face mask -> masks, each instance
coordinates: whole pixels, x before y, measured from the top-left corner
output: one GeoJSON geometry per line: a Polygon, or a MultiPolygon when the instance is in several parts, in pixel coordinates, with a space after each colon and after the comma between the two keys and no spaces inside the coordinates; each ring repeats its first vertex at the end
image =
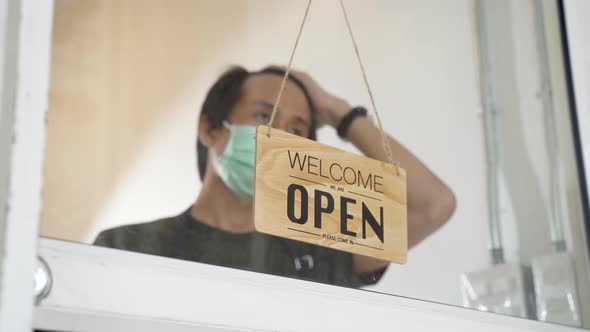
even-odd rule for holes
{"type": "Polygon", "coordinates": [[[217,172],[228,188],[240,196],[248,198],[252,198],[254,193],[255,155],[255,137],[256,127],[248,125],[234,125],[224,122],[224,126],[230,130],[230,138],[222,155],[217,159],[216,166],[217,172]]]}

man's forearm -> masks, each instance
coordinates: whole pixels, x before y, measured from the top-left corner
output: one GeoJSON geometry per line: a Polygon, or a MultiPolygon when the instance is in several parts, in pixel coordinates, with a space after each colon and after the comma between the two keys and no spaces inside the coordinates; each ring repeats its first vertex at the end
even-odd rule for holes
{"type": "MultiPolygon", "coordinates": [[[[395,162],[399,162],[408,173],[407,185],[408,231],[408,246],[411,247],[418,243],[432,233],[449,219],[455,209],[455,200],[453,194],[448,187],[407,149],[391,137],[386,134],[386,142],[392,153],[395,162]]],[[[352,123],[347,133],[347,139],[368,157],[383,161],[388,162],[387,154],[384,150],[380,130],[366,118],[357,118],[352,123]]]]}

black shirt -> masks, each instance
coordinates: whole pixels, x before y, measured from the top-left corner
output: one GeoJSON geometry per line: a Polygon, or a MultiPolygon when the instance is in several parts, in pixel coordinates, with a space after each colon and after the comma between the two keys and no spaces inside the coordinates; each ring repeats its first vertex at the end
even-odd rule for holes
{"type": "Polygon", "coordinates": [[[95,240],[96,245],[168,257],[276,275],[310,280],[330,284],[355,288],[376,283],[385,270],[366,275],[356,275],[353,271],[353,254],[260,233],[232,233],[211,227],[195,219],[186,211],[180,215],[151,222],[121,226],[101,232],[95,240]]]}

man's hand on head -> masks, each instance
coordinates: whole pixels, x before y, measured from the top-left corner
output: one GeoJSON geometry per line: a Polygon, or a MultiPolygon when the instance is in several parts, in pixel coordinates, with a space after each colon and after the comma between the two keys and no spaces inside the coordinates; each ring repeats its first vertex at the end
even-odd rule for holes
{"type": "MultiPolygon", "coordinates": [[[[336,128],[340,122],[341,118],[349,112],[351,108],[350,104],[346,100],[328,92],[315,80],[307,73],[302,71],[291,69],[289,74],[301,81],[308,91],[318,113],[318,128],[327,125],[336,128]]],[[[270,66],[286,71],[286,66],[270,66]]]]}

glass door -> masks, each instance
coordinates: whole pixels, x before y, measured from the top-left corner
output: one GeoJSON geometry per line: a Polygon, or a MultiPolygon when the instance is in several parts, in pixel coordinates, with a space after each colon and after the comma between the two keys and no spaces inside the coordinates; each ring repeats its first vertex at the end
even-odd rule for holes
{"type": "MultiPolygon", "coordinates": [[[[584,192],[571,107],[559,1],[453,1],[444,5],[436,1],[372,1],[370,5],[344,1],[394,158],[408,171],[408,263],[401,265],[259,233],[253,228],[252,205],[243,132],[254,125],[267,123],[308,1],[72,1],[57,0],[43,9],[23,6],[24,16],[51,19],[40,31],[52,30],[43,38],[49,51],[41,61],[32,49],[23,49],[29,60],[45,70],[48,86],[37,86],[38,110],[29,122],[38,126],[14,127],[16,137],[33,137],[28,145],[17,140],[12,150],[32,153],[12,156],[12,186],[42,194],[35,208],[7,220],[13,222],[30,215],[38,218],[40,268],[37,275],[38,303],[34,312],[34,329],[58,331],[155,330],[321,330],[458,329],[497,330],[499,326],[517,331],[556,330],[589,326],[590,291],[584,192]],[[31,165],[36,165],[39,181],[30,183],[31,165]]],[[[382,157],[374,150],[377,125],[372,116],[355,115],[345,127],[341,120],[355,109],[372,110],[338,2],[312,2],[277,118],[276,128],[375,159],[382,157]]],[[[8,202],[22,211],[31,198],[12,194],[8,202]]]]}

